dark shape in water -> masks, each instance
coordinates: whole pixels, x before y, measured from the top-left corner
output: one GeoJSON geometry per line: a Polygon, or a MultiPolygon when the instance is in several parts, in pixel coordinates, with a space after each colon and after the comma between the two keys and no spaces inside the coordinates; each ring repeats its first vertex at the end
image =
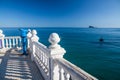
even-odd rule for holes
{"type": "Polygon", "coordinates": [[[104,42],[104,39],[101,37],[99,40],[99,42],[104,42]]]}
{"type": "Polygon", "coordinates": [[[93,26],[89,26],[89,28],[96,28],[93,26]]]}

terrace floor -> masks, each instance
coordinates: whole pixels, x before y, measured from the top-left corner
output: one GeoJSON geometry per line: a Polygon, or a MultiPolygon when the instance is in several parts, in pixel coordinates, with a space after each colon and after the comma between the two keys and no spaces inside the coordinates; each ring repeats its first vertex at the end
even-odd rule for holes
{"type": "Polygon", "coordinates": [[[23,56],[19,54],[21,54],[20,51],[14,50],[16,49],[12,49],[10,50],[9,50],[5,53],[0,53],[0,80],[44,80],[39,70],[34,62],[32,62],[29,55],[27,56],[23,56]]]}

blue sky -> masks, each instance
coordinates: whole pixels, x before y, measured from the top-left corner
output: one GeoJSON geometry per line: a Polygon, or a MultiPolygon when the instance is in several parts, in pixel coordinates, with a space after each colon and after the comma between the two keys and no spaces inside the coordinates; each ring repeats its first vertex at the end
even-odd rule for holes
{"type": "Polygon", "coordinates": [[[92,25],[98,27],[119,27],[120,29],[120,0],[0,0],[0,27],[33,27],[31,26],[38,27],[87,27],[90,25],[92,25]]]}

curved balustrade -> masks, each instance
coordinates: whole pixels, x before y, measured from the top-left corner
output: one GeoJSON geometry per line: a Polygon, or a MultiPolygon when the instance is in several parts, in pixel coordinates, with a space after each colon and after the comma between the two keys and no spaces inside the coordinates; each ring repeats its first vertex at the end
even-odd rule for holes
{"type": "Polygon", "coordinates": [[[35,48],[34,47],[35,53],[34,52],[35,56],[34,54],[34,60],[39,68],[45,79],[46,80],[97,80],[97,79],[84,71],[68,61],[63,58],[58,58],[54,59],[51,57],[49,49],[45,46],[42,45],[44,44],[40,45],[42,43],[37,42],[33,42],[33,44],[35,48]],[[49,78],[52,76],[52,79],[49,78]]]}
{"type": "Polygon", "coordinates": [[[35,45],[35,57],[37,61],[35,62],[38,62],[43,69],[46,74],[49,75],[49,52],[47,48],[42,46],[38,43],[34,43],[33,45],[35,45]]]}
{"type": "MultiPolygon", "coordinates": [[[[65,59],[63,57],[66,52],[62,47],[58,44],[60,41],[59,35],[56,33],[52,33],[49,38],[48,40],[51,44],[48,48],[43,44],[39,42],[38,43],[39,37],[37,35],[37,31],[35,30],[33,30],[29,32],[27,36],[28,38],[28,50],[30,54],[31,52],[31,60],[34,61],[37,65],[39,69],[45,80],[97,80],[97,79],[89,74],[83,70],[79,68],[65,59]]],[[[12,48],[21,48],[21,37],[17,36],[15,36],[5,37],[3,33],[2,35],[2,30],[0,30],[0,51],[6,50],[12,48]]]]}
{"type": "Polygon", "coordinates": [[[36,34],[38,33],[36,31],[32,31],[36,33],[32,33],[32,36],[29,41],[29,50],[31,54],[31,58],[37,65],[40,70],[40,71],[43,76],[45,80],[96,80],[98,79],[94,77],[89,74],[83,70],[79,68],[65,59],[64,60],[63,56],[66,51],[57,43],[60,41],[59,35],[58,37],[58,34],[54,33],[51,34],[49,40],[49,41],[51,44],[48,49],[45,45],[41,44],[43,43],[38,42],[38,38],[39,39],[36,34]]]}
{"type": "Polygon", "coordinates": [[[45,79],[48,80],[49,80],[50,76],[49,72],[50,74],[50,70],[49,63],[50,65],[49,61],[50,55],[49,56],[49,51],[46,46],[45,46],[42,44],[38,42],[32,42],[34,43],[30,44],[30,49],[33,49],[32,52],[33,50],[33,54],[30,56],[33,57],[34,55],[34,59],[33,59],[37,65],[45,79]],[[32,48],[31,47],[32,44],[32,48]]]}

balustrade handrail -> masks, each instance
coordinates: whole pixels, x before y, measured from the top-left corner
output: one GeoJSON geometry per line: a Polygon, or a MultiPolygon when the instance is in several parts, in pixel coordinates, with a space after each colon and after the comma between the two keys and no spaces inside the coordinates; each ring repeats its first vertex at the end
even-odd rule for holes
{"type": "Polygon", "coordinates": [[[5,36],[4,39],[8,39],[15,38],[22,38],[19,36],[5,36]]]}
{"type": "Polygon", "coordinates": [[[80,78],[83,80],[96,80],[98,79],[94,77],[89,74],[80,68],[73,64],[67,60],[63,58],[59,59],[56,59],[54,60],[56,64],[63,68],[63,69],[71,75],[71,79],[74,80],[75,79],[76,80],[80,80],[80,78]],[[72,77],[73,77],[73,78],[72,79],[72,77]]]}
{"type": "Polygon", "coordinates": [[[35,61],[35,62],[37,65],[39,69],[42,73],[42,74],[46,80],[49,80],[50,78],[50,73],[49,60],[50,57],[49,50],[50,49],[46,48],[48,47],[43,44],[42,43],[33,41],[33,43],[30,39],[30,49],[33,49],[29,51],[32,52],[31,57],[32,60],[35,61]],[[33,58],[34,56],[34,60],[33,58]],[[34,46],[34,47],[33,48],[33,46],[34,46]]]}
{"type": "Polygon", "coordinates": [[[5,48],[7,49],[5,50],[12,48],[21,48],[22,43],[21,42],[21,37],[19,36],[8,36],[3,38],[4,40],[3,39],[4,45],[3,43],[4,47],[5,48]]]}
{"type": "Polygon", "coordinates": [[[40,50],[46,52],[43,54],[46,54],[49,58],[50,56],[51,55],[47,53],[49,53],[49,49],[47,48],[48,47],[43,44],[39,42],[33,42],[33,46],[34,45],[39,48],[42,49],[40,50]]]}
{"type": "Polygon", "coordinates": [[[21,40],[22,41],[20,36],[3,36],[5,35],[0,33],[0,35],[3,35],[1,36],[0,37],[1,42],[0,45],[0,52],[5,52],[9,49],[14,48],[21,49],[22,44],[21,40]]]}
{"type": "MultiPolygon", "coordinates": [[[[86,80],[98,80],[98,79],[92,76],[80,68],[76,66],[67,60],[63,58],[57,58],[55,59],[51,58],[50,53],[49,55],[50,50],[47,48],[48,47],[43,44],[39,42],[33,42],[33,45],[35,45],[35,47],[40,47],[38,48],[46,53],[43,53],[53,60],[54,64],[58,65],[59,67],[63,68],[64,72],[67,74],[68,73],[70,75],[71,79],[72,80],[76,79],[74,80],[81,80],[79,79],[86,80]]],[[[39,53],[38,51],[37,54],[39,53]]],[[[39,68],[39,65],[38,66],[39,68]]]]}

